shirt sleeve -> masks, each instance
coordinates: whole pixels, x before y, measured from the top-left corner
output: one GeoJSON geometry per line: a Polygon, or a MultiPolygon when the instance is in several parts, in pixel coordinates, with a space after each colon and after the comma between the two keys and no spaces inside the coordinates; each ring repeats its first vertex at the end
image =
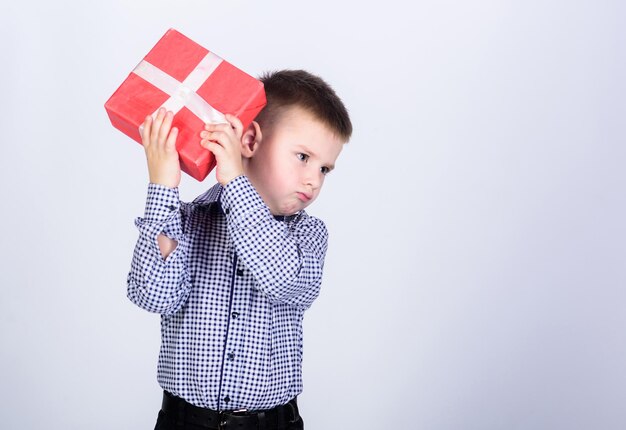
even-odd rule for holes
{"type": "Polygon", "coordinates": [[[139,231],[139,237],[136,244],[127,281],[127,293],[130,300],[140,307],[148,311],[163,314],[172,314],[179,310],[188,298],[191,285],[186,263],[187,243],[183,228],[181,214],[185,208],[179,199],[178,188],[170,188],[156,184],[149,184],[144,217],[136,219],[135,224],[139,231]],[[162,233],[178,242],[177,247],[166,259],[162,257],[158,243],[156,238],[162,233]]]}
{"type": "Polygon", "coordinates": [[[238,176],[225,187],[221,197],[222,206],[226,215],[229,234],[234,243],[238,255],[252,272],[258,284],[258,289],[264,293],[272,300],[308,308],[319,294],[328,239],[327,229],[322,221],[303,213],[290,222],[276,220],[246,176],[238,176]]]}

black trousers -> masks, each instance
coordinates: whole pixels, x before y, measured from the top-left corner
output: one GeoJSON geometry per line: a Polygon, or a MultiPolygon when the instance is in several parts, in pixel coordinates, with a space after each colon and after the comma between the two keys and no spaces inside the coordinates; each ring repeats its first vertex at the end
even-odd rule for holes
{"type": "MultiPolygon", "coordinates": [[[[159,412],[155,428],[155,430],[229,430],[233,429],[242,430],[304,430],[304,425],[301,416],[297,412],[297,419],[292,422],[286,422],[280,426],[259,420],[254,419],[243,427],[236,425],[236,423],[227,424],[223,427],[219,427],[215,424],[202,424],[191,422],[184,413],[179,413],[175,410],[163,407],[159,412]]],[[[168,398],[172,399],[171,394],[168,398]]],[[[182,399],[175,398],[177,401],[182,399]]],[[[166,398],[169,395],[165,393],[166,398]]]]}
{"type": "MultiPolygon", "coordinates": [[[[177,425],[176,420],[172,417],[166,415],[163,411],[159,411],[156,425],[154,430],[218,430],[214,427],[208,427],[200,426],[192,424],[184,423],[177,425]]],[[[301,416],[297,421],[287,427],[280,428],[267,429],[270,430],[304,430],[304,425],[301,416]]]]}

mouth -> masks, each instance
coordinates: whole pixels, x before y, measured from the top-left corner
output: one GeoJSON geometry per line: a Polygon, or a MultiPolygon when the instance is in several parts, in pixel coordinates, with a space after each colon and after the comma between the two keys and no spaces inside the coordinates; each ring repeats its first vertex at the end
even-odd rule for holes
{"type": "Polygon", "coordinates": [[[297,194],[298,199],[305,203],[310,201],[312,199],[312,195],[306,193],[300,192],[295,193],[297,194]]]}

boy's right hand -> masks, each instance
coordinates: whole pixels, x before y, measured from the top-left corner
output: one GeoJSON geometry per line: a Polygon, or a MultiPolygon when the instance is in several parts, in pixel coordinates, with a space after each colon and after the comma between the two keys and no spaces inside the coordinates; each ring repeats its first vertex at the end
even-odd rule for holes
{"type": "Polygon", "coordinates": [[[147,116],[143,124],[142,141],[146,155],[149,173],[149,179],[151,183],[163,185],[171,188],[175,188],[179,186],[181,178],[181,172],[179,158],[176,149],[176,140],[178,133],[178,128],[171,128],[173,114],[170,110],[166,112],[164,108],[160,108],[154,121],[152,116],[147,116]]]}

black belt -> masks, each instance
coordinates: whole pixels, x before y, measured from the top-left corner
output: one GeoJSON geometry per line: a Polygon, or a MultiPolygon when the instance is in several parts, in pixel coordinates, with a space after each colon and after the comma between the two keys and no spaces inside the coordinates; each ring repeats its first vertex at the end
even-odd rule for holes
{"type": "Polygon", "coordinates": [[[195,406],[181,398],[164,391],[162,406],[162,411],[176,421],[219,430],[236,429],[240,430],[253,429],[279,429],[286,428],[300,418],[295,397],[285,405],[280,405],[268,410],[249,411],[245,410],[217,412],[211,409],[195,406]]]}

